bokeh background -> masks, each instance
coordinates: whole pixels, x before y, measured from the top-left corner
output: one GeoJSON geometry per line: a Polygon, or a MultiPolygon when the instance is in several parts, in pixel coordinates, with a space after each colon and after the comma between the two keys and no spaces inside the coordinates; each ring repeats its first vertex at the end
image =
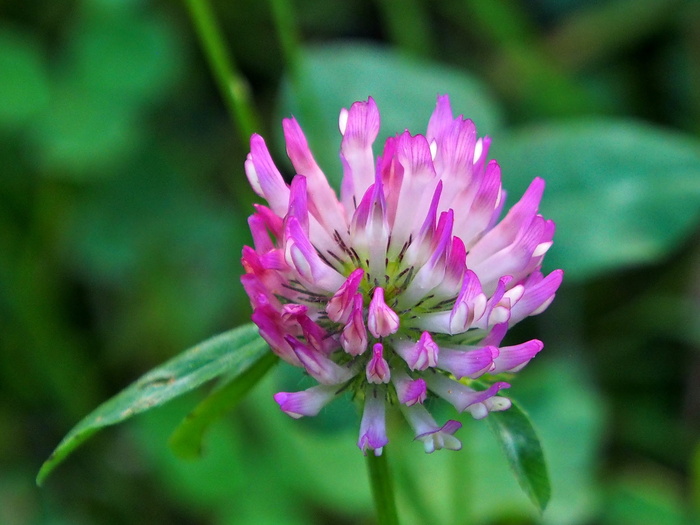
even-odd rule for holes
{"type": "Polygon", "coordinates": [[[439,0],[248,0],[211,2],[239,79],[232,87],[249,98],[251,114],[232,119],[197,39],[187,2],[133,0],[1,1],[0,7],[0,524],[369,524],[374,523],[363,458],[355,445],[358,417],[352,408],[334,405],[313,421],[291,421],[273,405],[272,392],[299,379],[282,366],[256,387],[250,398],[210,429],[201,461],[184,462],[166,446],[170,432],[206,392],[197,392],[97,435],[56,470],[40,490],[33,482],[41,463],[78,419],[149,369],[203,339],[249,320],[250,309],[237,278],[252,196],[242,171],[251,127],[265,135],[286,175],[293,175],[281,142],[280,118],[293,112],[306,130],[319,162],[335,183],[340,179],[338,110],[372,94],[382,110],[384,137],[407,128],[422,133],[438,93],[450,93],[454,110],[474,119],[480,132],[493,137],[492,156],[500,160],[511,205],[535,175],[548,180],[542,211],[559,226],[544,269],[565,268],[565,282],[552,308],[514,329],[513,342],[540,336],[547,348],[514,382],[510,394],[528,410],[542,438],[553,485],[552,503],[542,517],[521,493],[485,423],[463,419],[463,451],[427,454],[397,429],[388,452],[397,477],[400,512],[406,523],[675,525],[700,523],[700,494],[700,2],[688,0],[439,0]]]}

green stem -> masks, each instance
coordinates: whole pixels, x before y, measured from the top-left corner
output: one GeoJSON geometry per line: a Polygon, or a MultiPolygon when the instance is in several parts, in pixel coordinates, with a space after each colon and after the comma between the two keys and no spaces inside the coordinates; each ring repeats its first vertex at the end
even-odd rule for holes
{"type": "Polygon", "coordinates": [[[366,456],[371,487],[379,525],[399,525],[398,516],[396,507],[392,481],[386,457],[386,450],[382,455],[376,456],[371,452],[366,456]]]}
{"type": "Polygon", "coordinates": [[[304,71],[304,57],[302,49],[300,33],[295,14],[292,0],[269,0],[270,6],[290,85],[298,103],[298,108],[295,115],[300,121],[317,122],[320,118],[316,113],[317,104],[312,79],[305,76],[304,71]]]}
{"type": "Polygon", "coordinates": [[[292,4],[287,0],[269,0],[277,33],[282,51],[292,82],[298,83],[300,75],[300,62],[301,58],[300,47],[300,39],[292,4]]]}
{"type": "Polygon", "coordinates": [[[420,57],[429,57],[434,55],[435,47],[429,27],[429,7],[420,0],[405,0],[399,3],[392,0],[375,0],[391,40],[399,49],[420,57]]]}
{"type": "Polygon", "coordinates": [[[245,79],[238,71],[232,57],[227,51],[222,34],[208,0],[184,0],[187,6],[203,51],[208,62],[232,120],[240,135],[243,143],[247,146],[247,141],[251,134],[262,130],[251,100],[247,83],[245,79]]]}

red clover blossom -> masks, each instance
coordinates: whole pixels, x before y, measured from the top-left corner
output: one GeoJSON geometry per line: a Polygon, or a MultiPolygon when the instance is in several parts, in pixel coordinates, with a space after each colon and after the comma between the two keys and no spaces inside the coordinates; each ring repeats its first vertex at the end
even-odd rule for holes
{"type": "Polygon", "coordinates": [[[320,384],[302,392],[280,392],[273,397],[283,411],[295,418],[316,415],[326,404],[348,389],[364,403],[358,446],[379,456],[388,441],[385,425],[386,406],[398,406],[428,453],[440,448],[459,449],[462,443],[453,435],[462,425],[453,419],[440,426],[422,404],[430,396],[438,396],[477,419],[509,408],[512,402],[498,393],[511,386],[494,375],[521,370],[544,346],[537,339],[513,346],[499,346],[509,327],[528,316],[541,313],[551,303],[564,273],[557,269],[545,277],[539,269],[552,242],[555,225],[537,213],[545,182],[538,177],[499,223],[505,199],[498,163],[487,160],[490,138],[478,138],[472,120],[453,117],[448,96],[439,96],[425,135],[412,135],[407,131],[388,139],[376,163],[371,147],[379,132],[380,116],[373,98],[341,110],[339,124],[342,137],[340,155],[344,171],[340,202],[313,157],[303,132],[294,117],[283,121],[287,152],[297,174],[288,186],[274,164],[262,137],[253,134],[245,168],[254,191],[266,200],[269,206],[257,205],[249,221],[255,248],[244,247],[242,261],[247,273],[241,278],[254,310],[252,317],[272,351],[289,364],[302,368],[320,384]],[[471,381],[483,376],[486,390],[471,381]]]}

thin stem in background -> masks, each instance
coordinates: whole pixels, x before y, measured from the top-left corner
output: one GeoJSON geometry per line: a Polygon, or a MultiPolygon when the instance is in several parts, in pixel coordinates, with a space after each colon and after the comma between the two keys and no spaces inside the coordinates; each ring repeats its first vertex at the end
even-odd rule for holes
{"type": "Polygon", "coordinates": [[[269,0],[271,10],[289,81],[298,106],[296,117],[302,122],[318,122],[322,118],[316,114],[317,109],[316,96],[312,80],[304,74],[304,57],[301,44],[301,39],[293,4],[291,0],[269,0]]]}
{"type": "Polygon", "coordinates": [[[206,57],[234,125],[239,133],[245,147],[248,139],[253,133],[262,131],[260,123],[250,97],[247,81],[239,73],[231,55],[227,52],[222,33],[218,25],[208,0],[184,0],[187,6],[203,51],[206,57]]]}
{"type": "Polygon", "coordinates": [[[297,84],[300,80],[301,74],[300,68],[301,64],[300,38],[293,7],[289,0],[269,0],[270,5],[277,34],[287,68],[293,84],[297,84]]]}
{"type": "Polygon", "coordinates": [[[386,457],[386,450],[381,456],[376,456],[370,451],[366,458],[371,487],[379,525],[399,525],[393,485],[386,457]]]}
{"type": "Polygon", "coordinates": [[[419,0],[405,0],[399,3],[392,0],[376,0],[377,7],[381,13],[391,41],[400,49],[416,56],[428,58],[435,55],[436,48],[430,30],[428,6],[419,0]]]}

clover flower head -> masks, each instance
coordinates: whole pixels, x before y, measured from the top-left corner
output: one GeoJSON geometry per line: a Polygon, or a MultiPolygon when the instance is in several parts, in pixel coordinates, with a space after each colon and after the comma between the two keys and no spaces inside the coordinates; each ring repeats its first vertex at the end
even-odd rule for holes
{"type": "Polygon", "coordinates": [[[545,182],[537,177],[519,200],[499,222],[505,199],[498,163],[487,160],[490,138],[478,138],[473,121],[453,116],[448,96],[439,96],[425,135],[405,132],[389,138],[376,162],[372,146],[379,132],[380,114],[372,97],[340,111],[340,156],[344,172],[339,199],[314,159],[301,128],[293,117],[283,121],[287,153],[297,174],[288,185],[276,167],[262,137],[253,134],[245,166],[250,185],[269,205],[257,205],[249,221],[254,246],[243,248],[243,284],[253,307],[252,319],[274,353],[290,364],[302,368],[320,384],[301,392],[279,392],[273,398],[290,417],[314,416],[341,392],[349,390],[364,404],[358,447],[379,455],[388,442],[385,420],[387,407],[398,406],[428,453],[440,448],[458,450],[462,444],[454,435],[462,424],[452,419],[440,427],[423,404],[434,395],[478,419],[511,406],[510,401],[499,393],[510,385],[496,374],[520,371],[544,346],[538,339],[511,346],[500,346],[508,328],[528,316],[539,314],[552,302],[564,274],[558,269],[545,276],[539,270],[552,241],[556,226],[537,212],[545,182]]]}

